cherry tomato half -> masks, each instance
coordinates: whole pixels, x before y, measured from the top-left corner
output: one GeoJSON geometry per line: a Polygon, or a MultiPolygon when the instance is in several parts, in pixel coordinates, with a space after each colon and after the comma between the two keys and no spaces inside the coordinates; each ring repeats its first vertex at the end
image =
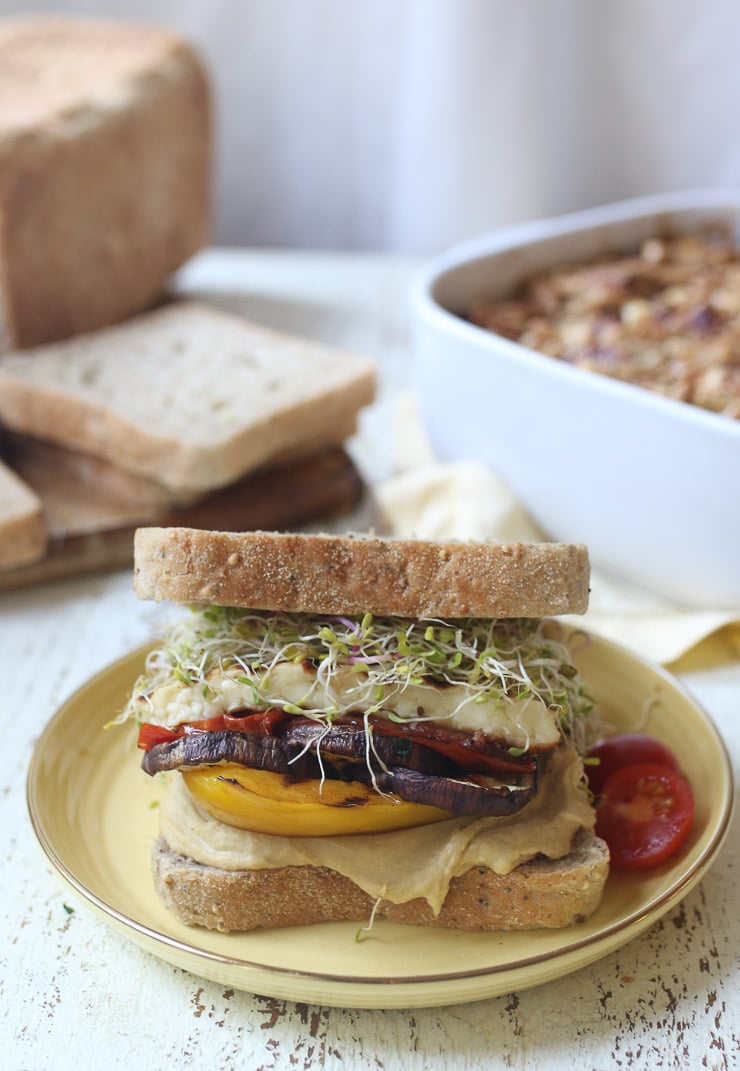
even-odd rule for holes
{"type": "Polygon", "coordinates": [[[596,814],[596,831],[609,845],[612,865],[625,869],[642,869],[658,865],[677,853],[689,835],[694,818],[694,802],[691,788],[687,780],[678,770],[655,764],[634,764],[623,767],[610,776],[604,785],[596,814]]]}
{"type": "Polygon", "coordinates": [[[593,747],[588,754],[585,769],[589,787],[595,798],[601,795],[604,784],[615,771],[629,765],[644,763],[663,765],[678,770],[678,763],[674,755],[663,743],[648,735],[639,733],[625,733],[609,737],[593,747]]]}

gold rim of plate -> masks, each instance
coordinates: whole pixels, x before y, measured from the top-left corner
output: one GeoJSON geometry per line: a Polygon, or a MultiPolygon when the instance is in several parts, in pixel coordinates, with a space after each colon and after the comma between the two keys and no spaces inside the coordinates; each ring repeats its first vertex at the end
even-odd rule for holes
{"type": "Polygon", "coordinates": [[[596,961],[643,932],[682,899],[703,878],[726,837],[733,810],[733,774],[724,742],[707,713],[673,676],[609,641],[580,632],[576,661],[588,687],[616,731],[641,729],[659,737],[674,750],[695,791],[696,817],[690,840],[678,858],[640,875],[611,872],[601,906],[588,921],[564,930],[474,934],[378,922],[365,932],[362,923],[334,923],[244,934],[222,934],[183,926],[163,908],[155,892],[149,866],[151,844],[157,832],[157,807],[165,778],[150,778],[140,770],[133,725],[104,728],[122,707],[142,668],[147,646],[135,650],[90,679],[65,702],[48,723],[34,749],[27,780],[28,809],[35,834],[54,869],[73,892],[136,943],[161,959],[195,974],[254,994],[337,1007],[370,1008],[433,1007],[487,998],[545,983],[596,961]]]}

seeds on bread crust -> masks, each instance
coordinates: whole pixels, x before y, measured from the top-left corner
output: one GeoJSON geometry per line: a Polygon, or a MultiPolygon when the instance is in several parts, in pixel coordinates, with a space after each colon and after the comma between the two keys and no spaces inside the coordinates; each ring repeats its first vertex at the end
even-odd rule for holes
{"type": "Polygon", "coordinates": [[[135,590],[139,598],[316,613],[370,613],[414,617],[538,617],[586,611],[588,600],[589,565],[586,547],[561,543],[486,544],[384,539],[378,537],[293,534],[269,532],[229,533],[180,528],[139,528],[135,541],[135,590]]]}

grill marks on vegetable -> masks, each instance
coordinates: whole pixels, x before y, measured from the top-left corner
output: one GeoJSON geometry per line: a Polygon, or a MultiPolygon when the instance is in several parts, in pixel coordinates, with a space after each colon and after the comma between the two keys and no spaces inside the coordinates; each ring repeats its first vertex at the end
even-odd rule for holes
{"type": "MultiPolygon", "coordinates": [[[[516,812],[535,796],[540,768],[546,760],[546,753],[512,756],[506,748],[482,737],[426,723],[422,729],[388,723],[381,719],[368,720],[362,716],[344,716],[327,725],[301,716],[268,719],[245,715],[245,729],[184,727],[176,738],[156,743],[143,756],[142,767],[149,774],[186,767],[232,763],[280,774],[293,781],[321,778],[374,785],[381,792],[394,794],[407,801],[435,806],[456,815],[508,815],[516,812]]],[[[230,715],[231,726],[241,720],[230,715]]]]}

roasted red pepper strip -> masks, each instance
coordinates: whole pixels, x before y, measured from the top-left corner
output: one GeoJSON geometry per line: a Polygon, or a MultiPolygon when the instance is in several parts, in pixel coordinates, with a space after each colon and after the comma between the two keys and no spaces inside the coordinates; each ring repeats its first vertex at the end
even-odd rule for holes
{"type": "Polygon", "coordinates": [[[172,730],[150,723],[145,723],[140,725],[137,744],[139,748],[147,751],[158,744],[172,741],[183,735],[180,731],[172,730]]]}
{"type": "Polygon", "coordinates": [[[278,708],[272,708],[266,711],[235,714],[228,713],[192,723],[185,723],[172,730],[149,723],[145,723],[140,726],[138,738],[138,747],[147,751],[157,744],[171,741],[190,733],[213,732],[231,729],[246,732],[257,732],[264,735],[273,735],[277,726],[293,716],[278,708]]]}
{"type": "Polygon", "coordinates": [[[531,771],[536,768],[535,757],[530,753],[523,755],[512,755],[507,748],[487,740],[482,733],[472,734],[430,722],[403,724],[383,718],[369,718],[373,731],[381,734],[410,739],[440,753],[464,769],[473,772],[514,772],[531,771]]]}
{"type": "MultiPolygon", "coordinates": [[[[414,724],[397,723],[384,718],[370,717],[369,722],[374,732],[393,737],[410,739],[442,754],[462,768],[471,772],[490,773],[533,771],[536,767],[535,757],[531,752],[524,755],[512,755],[508,748],[487,740],[481,732],[472,734],[427,721],[414,724]]],[[[259,733],[265,735],[277,735],[280,726],[295,717],[278,708],[272,708],[263,712],[229,713],[194,723],[186,723],[171,730],[148,723],[141,725],[137,746],[147,751],[157,744],[171,741],[190,733],[230,730],[259,733]]],[[[364,719],[350,715],[344,720],[364,726],[364,719]]]]}

